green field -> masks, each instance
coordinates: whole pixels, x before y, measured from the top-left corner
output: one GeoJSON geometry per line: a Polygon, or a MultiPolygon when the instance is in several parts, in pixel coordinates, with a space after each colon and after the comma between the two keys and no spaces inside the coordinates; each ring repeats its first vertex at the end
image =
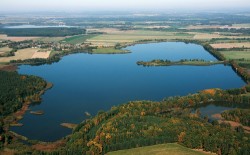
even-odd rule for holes
{"type": "Polygon", "coordinates": [[[244,58],[245,59],[250,60],[250,50],[246,51],[221,51],[221,52],[225,57],[227,60],[232,59],[240,59],[244,58]]]}
{"type": "Polygon", "coordinates": [[[99,49],[94,49],[92,53],[95,54],[118,54],[121,53],[119,54],[124,53],[131,53],[129,51],[120,49],[108,48],[97,48],[99,49]]]}
{"type": "Polygon", "coordinates": [[[144,40],[164,39],[170,39],[168,40],[175,39],[192,39],[194,35],[194,34],[181,33],[171,32],[157,31],[137,30],[131,30],[129,31],[113,31],[115,32],[110,31],[106,34],[99,35],[91,38],[87,40],[89,42],[95,45],[102,45],[113,46],[117,43],[130,43],[135,41],[144,40]]]}
{"type": "Polygon", "coordinates": [[[78,36],[73,36],[65,39],[61,41],[63,42],[73,44],[80,44],[86,41],[86,40],[96,36],[98,35],[76,35],[78,36]]]}
{"type": "Polygon", "coordinates": [[[193,150],[180,145],[175,143],[170,143],[166,144],[162,144],[150,146],[144,147],[142,147],[131,149],[116,151],[107,153],[107,155],[200,155],[211,154],[209,153],[205,153],[193,150]]]}

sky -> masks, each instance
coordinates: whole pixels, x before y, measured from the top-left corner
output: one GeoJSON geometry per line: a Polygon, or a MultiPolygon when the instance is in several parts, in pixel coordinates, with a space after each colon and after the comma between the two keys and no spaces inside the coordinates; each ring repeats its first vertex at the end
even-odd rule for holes
{"type": "Polygon", "coordinates": [[[250,0],[0,0],[0,11],[14,12],[42,11],[120,11],[151,11],[180,10],[219,10],[224,9],[222,10],[231,9],[229,10],[238,9],[236,10],[250,8],[250,0]]]}

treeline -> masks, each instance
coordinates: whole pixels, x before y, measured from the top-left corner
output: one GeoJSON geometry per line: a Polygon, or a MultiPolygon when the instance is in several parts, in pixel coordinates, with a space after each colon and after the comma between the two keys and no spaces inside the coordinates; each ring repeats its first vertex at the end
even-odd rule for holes
{"type": "Polygon", "coordinates": [[[10,63],[17,64],[23,64],[38,65],[47,64],[51,64],[55,62],[57,62],[61,59],[60,58],[59,56],[55,56],[47,59],[41,58],[28,59],[22,60],[18,59],[20,60],[11,60],[10,63]]]}
{"type": "Polygon", "coordinates": [[[250,107],[250,98],[246,96],[236,95],[232,95],[225,91],[224,91],[214,89],[202,91],[197,94],[181,97],[170,97],[160,102],[142,101],[136,101],[121,105],[117,107],[113,107],[109,112],[99,112],[98,115],[91,119],[86,120],[78,125],[75,129],[73,133],[68,139],[66,147],[53,152],[53,154],[64,154],[68,153],[79,154],[103,154],[112,151],[131,148],[156,144],[178,142],[178,143],[190,148],[201,149],[219,154],[238,154],[247,155],[250,150],[250,135],[245,133],[241,130],[232,130],[230,125],[224,123],[220,124],[216,121],[210,121],[207,117],[201,118],[199,112],[197,111],[193,114],[193,107],[206,104],[211,104],[217,101],[225,103],[246,104],[250,107]]]}
{"type": "Polygon", "coordinates": [[[234,121],[242,124],[248,126],[250,126],[250,109],[232,109],[234,110],[229,110],[225,111],[220,115],[227,120],[234,121]]]}
{"type": "Polygon", "coordinates": [[[211,65],[222,64],[222,63],[226,64],[225,62],[219,61],[208,61],[201,59],[182,59],[178,61],[172,61],[168,60],[156,59],[157,60],[147,61],[137,61],[137,65],[150,66],[163,66],[180,65],[184,65],[201,66],[207,66],[211,65]]]}
{"type": "MultiPolygon", "coordinates": [[[[248,72],[248,70],[247,69],[242,67],[234,60],[230,60],[230,64],[231,64],[234,71],[239,75],[246,81],[249,81],[250,79],[248,72]]],[[[246,67],[248,66],[243,66],[246,67]]]]}
{"type": "Polygon", "coordinates": [[[0,29],[0,32],[8,35],[9,36],[34,36],[51,37],[57,37],[70,36],[74,35],[85,34],[86,32],[86,30],[81,28],[64,28],[60,27],[56,28],[53,27],[49,28],[18,28],[20,29],[4,28],[0,29]]]}

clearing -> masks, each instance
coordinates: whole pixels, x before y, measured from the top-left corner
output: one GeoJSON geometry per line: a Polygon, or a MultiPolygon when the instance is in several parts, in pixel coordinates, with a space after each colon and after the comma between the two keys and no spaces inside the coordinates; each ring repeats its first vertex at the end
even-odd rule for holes
{"type": "Polygon", "coordinates": [[[175,143],[169,143],[167,144],[162,144],[150,146],[136,148],[124,150],[110,152],[106,154],[108,155],[200,155],[211,154],[213,153],[204,152],[196,150],[193,150],[180,145],[175,143]]]}

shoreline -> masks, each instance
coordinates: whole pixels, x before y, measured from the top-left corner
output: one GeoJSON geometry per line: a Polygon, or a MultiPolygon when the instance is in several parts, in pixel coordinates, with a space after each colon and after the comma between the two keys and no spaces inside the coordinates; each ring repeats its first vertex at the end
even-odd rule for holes
{"type": "Polygon", "coordinates": [[[18,122],[22,119],[23,119],[23,118],[27,111],[29,111],[29,108],[31,104],[37,102],[41,102],[41,97],[45,92],[47,90],[53,87],[53,84],[49,82],[47,82],[47,84],[45,88],[38,93],[40,99],[35,101],[29,102],[27,102],[23,103],[22,107],[18,110],[12,114],[11,114],[4,119],[5,124],[6,124],[10,125],[6,127],[5,125],[4,129],[5,131],[10,133],[14,131],[9,130],[11,129],[9,128],[13,126],[17,126],[19,127],[23,126],[23,124],[18,122]]]}
{"type": "Polygon", "coordinates": [[[221,64],[225,64],[225,62],[223,61],[171,61],[157,60],[153,60],[151,61],[137,61],[137,63],[136,64],[140,66],[142,65],[143,67],[158,66],[208,66],[221,64]]]}
{"type": "MultiPolygon", "coordinates": [[[[130,43],[124,43],[118,47],[115,48],[119,49],[124,50],[126,49],[123,49],[129,46],[133,46],[139,44],[161,43],[164,42],[182,42],[188,44],[190,43],[202,46],[206,51],[212,55],[219,61],[223,61],[230,65],[237,75],[239,75],[244,81],[247,85],[249,83],[248,78],[248,76],[250,76],[248,72],[244,71],[244,68],[237,65],[233,62],[231,61],[227,61],[223,55],[215,49],[209,44],[203,41],[189,39],[191,40],[185,39],[154,39],[150,40],[140,40],[130,43]],[[240,70],[241,72],[238,71],[240,70]]],[[[6,66],[7,70],[9,67],[12,71],[16,71],[18,67],[18,65],[36,65],[51,64],[55,62],[59,62],[60,61],[62,57],[73,54],[78,53],[98,54],[127,54],[131,53],[131,51],[119,53],[95,53],[92,51],[96,48],[86,48],[88,49],[84,49],[81,51],[61,51],[62,53],[54,55],[54,56],[44,60],[40,62],[36,62],[36,60],[34,59],[29,59],[23,60],[19,62],[11,62],[6,66]]],[[[1,71],[3,67],[0,66],[1,71]]]]}
{"type": "MultiPolygon", "coordinates": [[[[25,113],[29,110],[29,107],[32,102],[30,103],[24,103],[21,109],[20,109],[16,112],[14,114],[10,114],[15,117],[14,118],[13,122],[9,122],[17,125],[19,124],[18,121],[20,121],[23,117],[25,113]]],[[[49,89],[53,87],[53,84],[48,82],[45,88],[38,93],[40,98],[48,89],[49,89]]],[[[133,43],[131,44],[125,46],[131,46],[139,44],[147,44],[154,43],[165,42],[167,41],[146,41],[144,42],[133,43]]],[[[60,57],[59,61],[60,61],[62,57],[73,54],[78,53],[98,54],[100,54],[98,53],[94,53],[83,51],[82,52],[78,51],[78,52],[69,53],[65,54],[65,53],[59,56],[60,57]]],[[[179,40],[168,40],[167,42],[182,42],[186,43],[185,41],[179,40]]],[[[191,43],[199,45],[205,48],[203,44],[195,43],[190,40],[191,41],[187,43],[191,43]]],[[[12,65],[16,67],[15,69],[18,69],[17,64],[10,64],[10,66],[12,65]]],[[[31,65],[33,64],[25,63],[20,63],[19,65],[26,64],[31,65]]],[[[214,56],[209,50],[205,49],[208,52],[214,56]]],[[[115,53],[118,54],[129,54],[127,53],[115,53]]],[[[242,75],[236,72],[236,73],[242,77],[242,75]]],[[[229,61],[229,63],[233,68],[233,66],[229,61]]],[[[10,131],[8,127],[7,133],[9,131],[10,131]]],[[[247,81],[243,80],[247,83],[249,82],[247,81]]],[[[106,53],[99,53],[101,54],[105,54],[106,53]]],[[[219,60],[217,57],[215,58],[219,60]]],[[[111,54],[113,53],[108,53],[111,54]]],[[[187,64],[182,64],[185,65],[187,64]]],[[[52,63],[54,63],[53,61],[52,63]]]]}

